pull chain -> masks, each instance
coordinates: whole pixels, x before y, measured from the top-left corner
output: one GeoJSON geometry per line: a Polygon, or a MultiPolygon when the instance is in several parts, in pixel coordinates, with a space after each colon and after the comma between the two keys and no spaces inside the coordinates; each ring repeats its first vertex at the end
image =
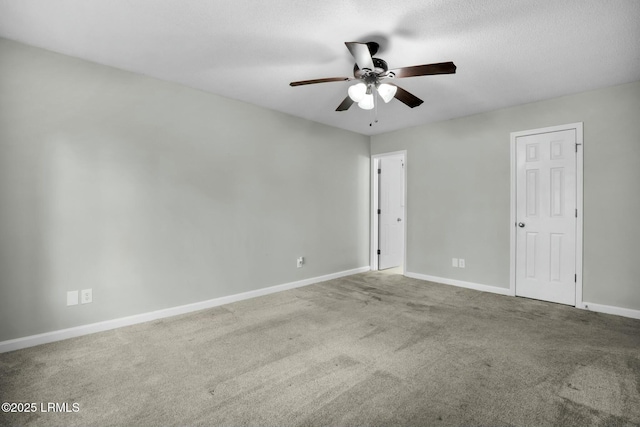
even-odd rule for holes
{"type": "Polygon", "coordinates": [[[374,123],[378,123],[378,109],[377,94],[377,90],[374,85],[373,87],[372,85],[372,91],[374,106],[373,112],[374,114],[374,121],[370,123],[370,128],[373,124],[374,123]]]}

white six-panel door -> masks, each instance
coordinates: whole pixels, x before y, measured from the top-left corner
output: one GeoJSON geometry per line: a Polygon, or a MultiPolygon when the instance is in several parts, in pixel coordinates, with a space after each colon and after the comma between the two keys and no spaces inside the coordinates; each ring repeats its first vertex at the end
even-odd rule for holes
{"type": "Polygon", "coordinates": [[[379,221],[379,247],[380,251],[378,269],[385,269],[399,266],[403,263],[404,238],[404,155],[381,157],[379,163],[380,172],[379,179],[379,206],[380,210],[379,221]]]}
{"type": "Polygon", "coordinates": [[[576,129],[565,130],[520,136],[516,138],[516,245],[516,266],[515,289],[516,295],[570,305],[576,305],[576,224],[577,210],[576,161],[576,129]]]}

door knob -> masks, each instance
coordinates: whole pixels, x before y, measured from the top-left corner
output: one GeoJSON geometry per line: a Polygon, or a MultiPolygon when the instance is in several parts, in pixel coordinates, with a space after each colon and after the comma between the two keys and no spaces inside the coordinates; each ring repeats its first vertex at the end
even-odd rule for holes
{"type": "Polygon", "coordinates": [[[520,228],[524,228],[525,226],[525,224],[521,222],[519,222],[518,225],[520,228]]]}
{"type": "Polygon", "coordinates": [[[401,218],[397,218],[397,222],[401,222],[401,218]]]}

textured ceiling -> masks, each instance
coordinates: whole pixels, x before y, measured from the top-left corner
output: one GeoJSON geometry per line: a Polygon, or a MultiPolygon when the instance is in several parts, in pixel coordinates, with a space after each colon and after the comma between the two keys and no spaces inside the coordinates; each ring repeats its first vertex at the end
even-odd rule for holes
{"type": "Polygon", "coordinates": [[[57,52],[178,83],[352,131],[369,135],[607,86],[640,80],[640,0],[399,0],[394,2],[374,0],[283,1],[211,0],[0,0],[0,36],[57,52]],[[343,42],[374,40],[382,45],[377,57],[385,59],[391,68],[447,61],[456,62],[457,74],[417,77],[396,80],[397,84],[426,101],[413,110],[396,100],[379,106],[379,123],[369,126],[373,114],[353,106],[346,112],[334,111],[345,96],[350,82],[338,82],[290,88],[290,81],[351,75],[354,62],[343,42]]]}

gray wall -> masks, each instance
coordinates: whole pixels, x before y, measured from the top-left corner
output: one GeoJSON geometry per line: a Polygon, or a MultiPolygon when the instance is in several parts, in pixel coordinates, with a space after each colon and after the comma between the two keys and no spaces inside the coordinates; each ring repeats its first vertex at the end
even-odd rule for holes
{"type": "MultiPolygon", "coordinates": [[[[624,85],[582,93],[404,130],[372,137],[371,152],[375,154],[407,149],[408,199],[407,270],[411,272],[509,288],[510,183],[510,132],[584,121],[584,252],[583,283],[584,301],[633,309],[640,309],[640,135],[640,81],[624,85]],[[451,257],[465,258],[467,268],[459,269],[451,267],[451,257]]],[[[420,108],[438,108],[435,102],[420,108]]]]}
{"type": "Polygon", "coordinates": [[[369,138],[177,85],[75,59],[0,39],[0,341],[195,302],[369,265],[369,138]],[[93,288],[93,304],[66,307],[66,291],[93,288]],[[306,256],[307,263],[301,270],[295,267],[296,256],[306,256]]]}
{"type": "Polygon", "coordinates": [[[376,136],[369,138],[180,86],[75,59],[0,39],[0,341],[185,304],[369,265],[369,141],[372,154],[408,149],[408,271],[508,288],[509,284],[509,132],[581,121],[585,130],[584,295],[585,301],[640,310],[640,226],[636,219],[640,204],[640,82],[550,100],[376,136]],[[93,288],[94,303],[66,308],[66,291],[93,288]],[[466,258],[466,269],[452,269],[451,257],[466,258]],[[295,269],[295,257],[305,255],[306,267],[295,269]]]}

